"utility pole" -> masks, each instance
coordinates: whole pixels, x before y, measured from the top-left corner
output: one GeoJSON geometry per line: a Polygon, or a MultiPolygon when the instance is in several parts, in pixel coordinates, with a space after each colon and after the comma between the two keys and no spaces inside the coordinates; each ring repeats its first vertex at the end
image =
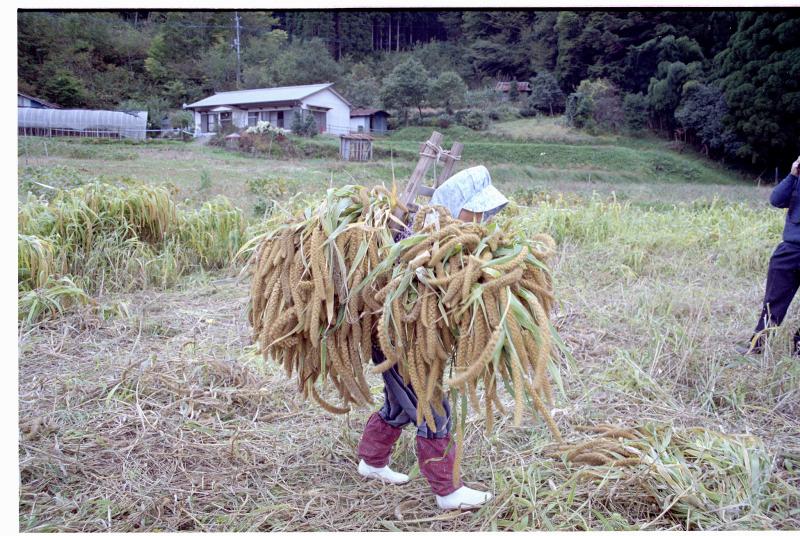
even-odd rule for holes
{"type": "Polygon", "coordinates": [[[241,84],[240,75],[241,71],[240,62],[240,20],[238,15],[238,11],[235,11],[235,23],[236,33],[235,42],[237,61],[236,77],[236,81],[237,89],[239,89],[241,84]]]}

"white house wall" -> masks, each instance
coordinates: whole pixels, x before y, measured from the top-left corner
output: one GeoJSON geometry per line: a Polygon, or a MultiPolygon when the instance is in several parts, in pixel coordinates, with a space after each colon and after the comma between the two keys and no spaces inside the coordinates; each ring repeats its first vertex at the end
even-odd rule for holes
{"type": "Polygon", "coordinates": [[[350,122],[350,131],[355,133],[359,131],[359,127],[361,127],[365,133],[369,133],[369,116],[359,116],[357,117],[351,117],[350,122]]]}
{"type": "Polygon", "coordinates": [[[348,104],[329,89],[325,89],[304,99],[303,100],[303,108],[310,106],[316,106],[329,108],[326,118],[327,126],[326,132],[337,135],[342,134],[346,134],[350,132],[350,108],[348,104]]]}

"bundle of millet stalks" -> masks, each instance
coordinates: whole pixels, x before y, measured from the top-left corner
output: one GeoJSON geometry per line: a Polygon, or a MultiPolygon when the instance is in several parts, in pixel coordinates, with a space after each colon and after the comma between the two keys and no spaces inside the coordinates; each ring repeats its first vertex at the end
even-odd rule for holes
{"type": "MultiPolygon", "coordinates": [[[[441,402],[446,393],[469,401],[476,411],[480,411],[478,387],[482,386],[487,430],[492,431],[495,411],[506,412],[496,392],[500,381],[514,398],[514,424],[520,425],[526,403],[536,410],[559,441],[561,436],[546,407],[553,399],[547,368],[554,349],[549,313],[553,303],[552,280],[546,263],[555,251],[555,243],[549,235],[521,236],[494,224],[465,223],[452,218],[442,207],[424,207],[413,217],[412,235],[394,244],[389,226],[397,197],[384,188],[345,187],[331,192],[322,206],[299,222],[282,225],[265,238],[255,255],[250,319],[262,353],[282,363],[288,375],[296,374],[302,394],[313,397],[325,410],[343,414],[352,406],[372,403],[363,368],[370,360],[374,335],[387,359],[371,370],[381,373],[394,365],[418,394],[418,421],[436,429],[432,411],[444,412],[441,402]],[[314,383],[329,378],[345,403],[339,407],[322,399],[314,383]]],[[[463,410],[456,420],[459,451],[463,440],[463,410]]]]}
{"type": "MultiPolygon", "coordinates": [[[[526,402],[533,406],[560,442],[561,436],[546,406],[553,400],[547,368],[554,348],[549,313],[553,303],[552,282],[546,263],[556,250],[551,236],[541,234],[527,238],[507,232],[495,224],[465,223],[452,218],[440,207],[424,207],[415,215],[412,235],[391,248],[386,257],[365,281],[391,273],[386,284],[376,297],[383,305],[378,324],[379,345],[388,359],[373,369],[378,373],[396,365],[406,382],[412,385],[418,397],[418,425],[424,420],[431,431],[436,429],[433,411],[443,414],[441,401],[447,389],[462,400],[461,408],[465,408],[467,398],[476,412],[481,411],[477,388],[483,386],[487,434],[492,432],[495,410],[506,412],[496,392],[500,381],[514,397],[513,423],[520,426],[526,402]]],[[[456,418],[456,465],[460,464],[464,430],[464,409],[456,418]]]]}
{"type": "Polygon", "coordinates": [[[393,219],[392,210],[396,207],[395,194],[380,186],[370,191],[359,185],[329,190],[321,206],[294,221],[282,225],[263,236],[251,260],[253,269],[249,317],[254,336],[265,358],[270,356],[283,366],[287,376],[296,375],[299,389],[305,399],[310,396],[323,408],[334,413],[347,413],[350,405],[368,405],[372,400],[364,374],[364,364],[370,361],[375,314],[382,306],[372,297],[385,282],[385,277],[374,277],[369,285],[360,284],[379,263],[381,252],[394,243],[387,223],[393,219]],[[345,406],[336,406],[324,400],[317,389],[318,379],[331,381],[342,398],[345,406]]]}

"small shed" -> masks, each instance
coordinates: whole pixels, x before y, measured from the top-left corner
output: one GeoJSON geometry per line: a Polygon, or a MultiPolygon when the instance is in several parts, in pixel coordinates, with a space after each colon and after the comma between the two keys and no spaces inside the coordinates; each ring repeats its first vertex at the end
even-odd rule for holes
{"type": "Polygon", "coordinates": [[[37,97],[35,97],[22,93],[18,91],[18,107],[37,108],[43,108],[58,109],[61,107],[37,97]]]}
{"type": "Polygon", "coordinates": [[[350,111],[350,132],[359,132],[385,134],[388,129],[388,118],[390,114],[384,110],[372,108],[357,108],[350,111]]]}
{"type": "Polygon", "coordinates": [[[225,136],[225,143],[226,147],[231,148],[238,148],[241,135],[235,132],[225,136]]]}
{"type": "Polygon", "coordinates": [[[342,160],[353,161],[367,161],[372,159],[372,147],[373,137],[368,134],[360,133],[352,133],[350,134],[340,135],[340,155],[342,160]]]}
{"type": "Polygon", "coordinates": [[[498,81],[494,89],[501,94],[501,100],[506,101],[509,99],[509,95],[512,83],[516,84],[516,88],[519,94],[531,95],[532,90],[528,81],[520,82],[510,81],[498,81]]]}

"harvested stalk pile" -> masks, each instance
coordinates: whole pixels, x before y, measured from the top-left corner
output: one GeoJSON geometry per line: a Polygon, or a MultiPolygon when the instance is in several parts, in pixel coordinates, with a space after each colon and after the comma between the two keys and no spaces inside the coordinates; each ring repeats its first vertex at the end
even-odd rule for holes
{"type": "Polygon", "coordinates": [[[381,373],[396,364],[405,381],[413,387],[418,397],[418,425],[424,420],[432,431],[436,429],[432,411],[445,414],[441,402],[446,389],[461,397],[461,416],[456,418],[457,448],[456,465],[460,464],[464,427],[464,410],[467,398],[476,412],[481,410],[476,388],[483,384],[487,432],[492,430],[495,409],[505,411],[496,391],[500,380],[514,396],[514,424],[520,426],[525,402],[531,403],[559,441],[561,436],[545,404],[554,400],[546,371],[553,347],[549,312],[553,303],[552,282],[545,262],[555,253],[555,242],[547,234],[526,238],[512,235],[494,224],[486,225],[462,222],[452,218],[440,207],[424,207],[415,216],[413,226],[414,235],[396,244],[372,276],[391,271],[391,277],[375,298],[384,303],[378,325],[379,343],[388,360],[372,369],[381,373]],[[436,218],[426,218],[436,211],[436,218]]]}
{"type": "MultiPolygon", "coordinates": [[[[595,492],[606,486],[610,501],[624,513],[626,503],[651,504],[650,520],[639,528],[645,529],[668,514],[688,529],[728,528],[741,519],[765,519],[765,514],[774,507],[769,489],[773,486],[792,486],[771,476],[774,460],[761,439],[750,434],[727,434],[701,427],[681,428],[666,424],[649,422],[632,428],[622,428],[607,424],[592,426],[575,426],[573,430],[585,433],[571,437],[567,441],[545,447],[542,455],[562,462],[574,471],[574,479],[590,483],[595,492]]],[[[632,513],[641,506],[626,509],[632,513]]],[[[787,495],[797,496],[793,489],[787,495]]]]}
{"type": "Polygon", "coordinates": [[[621,440],[626,439],[632,441],[635,446],[642,446],[642,434],[634,429],[624,429],[608,424],[602,424],[595,426],[574,426],[575,430],[597,434],[596,437],[578,443],[561,442],[546,449],[545,454],[551,458],[560,459],[576,464],[582,464],[598,466],[633,466],[641,463],[640,452],[628,444],[623,444],[621,440]]]}
{"type": "Polygon", "coordinates": [[[372,297],[385,283],[385,277],[375,277],[369,286],[360,284],[379,263],[381,251],[393,242],[388,223],[396,206],[395,194],[380,186],[370,191],[357,185],[328,190],[326,201],[315,211],[306,213],[300,220],[285,224],[264,236],[253,257],[254,273],[252,282],[250,319],[256,339],[264,356],[269,355],[281,364],[289,377],[296,373],[299,388],[304,398],[311,397],[323,408],[334,413],[346,413],[351,405],[367,405],[373,401],[364,374],[364,365],[371,357],[374,314],[382,306],[372,297]],[[315,385],[318,379],[329,378],[344,401],[343,407],[333,405],[322,398],[315,385]]]}
{"type": "Polygon", "coordinates": [[[372,403],[363,368],[370,359],[376,320],[378,342],[387,359],[372,370],[378,374],[395,366],[418,395],[418,425],[424,421],[435,432],[434,411],[444,415],[442,401],[446,393],[462,398],[456,419],[459,461],[467,399],[479,413],[478,386],[483,387],[487,431],[492,432],[495,410],[505,412],[497,391],[500,381],[514,397],[514,424],[520,426],[525,404],[532,405],[558,440],[562,438],[547,408],[554,401],[547,370],[554,347],[549,312],[553,304],[552,281],[546,263],[556,250],[551,236],[520,237],[494,224],[466,223],[451,217],[442,207],[423,207],[414,217],[411,236],[395,244],[388,226],[396,200],[395,194],[381,187],[369,193],[362,187],[350,186],[330,191],[322,206],[299,221],[285,224],[265,236],[254,256],[250,320],[263,354],[279,361],[289,376],[296,374],[300,391],[330,412],[345,413],[353,406],[372,403]],[[345,403],[340,407],[323,400],[314,383],[329,378],[345,403]]]}

